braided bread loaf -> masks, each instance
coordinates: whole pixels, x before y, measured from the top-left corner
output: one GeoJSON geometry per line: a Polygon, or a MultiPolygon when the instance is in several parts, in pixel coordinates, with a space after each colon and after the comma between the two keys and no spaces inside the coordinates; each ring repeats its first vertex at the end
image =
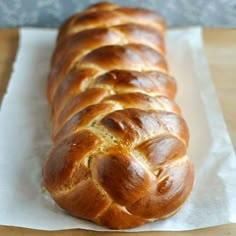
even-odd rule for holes
{"type": "Polygon", "coordinates": [[[168,73],[168,69],[164,56],[165,52],[164,43],[165,25],[161,17],[152,11],[134,8],[120,7],[111,3],[99,3],[78,14],[71,17],[61,27],[58,36],[56,48],[53,54],[48,82],[48,99],[52,109],[54,147],[44,167],[44,178],[45,186],[59,206],[75,216],[90,220],[109,228],[116,229],[128,228],[168,217],[177,212],[190,194],[193,184],[193,168],[190,160],[186,155],[189,136],[187,127],[174,100],[176,89],[176,82],[168,73]]]}

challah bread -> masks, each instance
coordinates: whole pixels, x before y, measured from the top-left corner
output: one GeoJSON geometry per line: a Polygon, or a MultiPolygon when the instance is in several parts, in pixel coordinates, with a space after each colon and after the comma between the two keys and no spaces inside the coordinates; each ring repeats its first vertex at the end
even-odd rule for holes
{"type": "Polygon", "coordinates": [[[176,213],[181,207],[191,192],[193,184],[193,166],[186,153],[189,139],[188,129],[178,106],[174,101],[176,90],[176,82],[168,73],[168,68],[164,57],[165,53],[164,44],[165,24],[161,17],[152,11],[136,8],[120,7],[112,3],[100,3],[92,6],[83,12],[70,17],[62,26],[59,31],[56,47],[51,60],[51,69],[48,81],[48,99],[52,109],[53,135],[54,146],[48,159],[45,164],[43,173],[45,186],[59,206],[71,214],[95,222],[100,225],[113,229],[122,229],[134,227],[150,222],[166,218],[176,213]]]}

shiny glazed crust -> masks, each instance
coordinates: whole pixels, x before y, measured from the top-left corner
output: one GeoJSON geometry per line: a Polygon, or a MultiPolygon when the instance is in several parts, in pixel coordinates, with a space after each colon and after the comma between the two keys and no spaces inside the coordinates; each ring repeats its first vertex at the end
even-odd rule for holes
{"type": "Polygon", "coordinates": [[[48,159],[45,164],[43,173],[45,186],[59,206],[75,216],[93,221],[100,225],[113,229],[121,229],[135,227],[150,222],[166,218],[177,212],[190,194],[193,184],[193,165],[186,154],[189,138],[188,129],[178,106],[174,101],[176,90],[176,82],[168,73],[168,68],[164,57],[165,53],[164,41],[165,29],[165,23],[159,15],[149,10],[134,8],[120,7],[111,3],[99,3],[69,18],[60,28],[55,49],[51,61],[51,68],[48,80],[48,99],[52,109],[53,131],[52,135],[54,146],[48,159]]]}

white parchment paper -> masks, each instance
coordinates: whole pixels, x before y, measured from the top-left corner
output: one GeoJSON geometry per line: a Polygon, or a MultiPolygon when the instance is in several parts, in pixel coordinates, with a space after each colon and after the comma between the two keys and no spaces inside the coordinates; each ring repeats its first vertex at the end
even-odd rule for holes
{"type": "MultiPolygon", "coordinates": [[[[19,49],[10,82],[0,111],[0,224],[24,227],[45,230],[55,230],[77,228],[103,231],[107,230],[90,222],[72,217],[56,206],[49,196],[42,188],[42,167],[52,145],[50,138],[50,122],[49,109],[45,95],[47,74],[49,70],[49,61],[55,44],[56,30],[22,28],[20,32],[20,40],[19,49]]],[[[191,139],[188,153],[195,165],[195,184],[193,192],[181,211],[171,218],[126,231],[178,230],[188,230],[236,222],[236,157],[218,103],[203,50],[200,28],[168,30],[167,38],[168,60],[171,73],[176,77],[179,89],[177,99],[189,126],[191,139]]]]}

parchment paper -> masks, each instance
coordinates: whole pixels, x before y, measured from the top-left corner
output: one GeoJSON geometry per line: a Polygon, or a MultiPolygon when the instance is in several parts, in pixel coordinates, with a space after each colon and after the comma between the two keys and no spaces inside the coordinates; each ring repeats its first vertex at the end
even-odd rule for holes
{"type": "MultiPolygon", "coordinates": [[[[72,217],[56,206],[51,198],[42,187],[42,166],[52,146],[50,138],[50,122],[49,109],[45,95],[47,74],[49,70],[49,62],[55,43],[56,30],[24,28],[20,30],[20,40],[19,49],[11,78],[2,106],[0,114],[0,224],[16,226],[45,230],[55,230],[77,228],[103,231],[107,230],[90,222],[72,217]]],[[[169,30],[167,36],[168,61],[171,72],[177,79],[179,89],[177,99],[190,130],[191,138],[188,154],[193,160],[195,168],[195,184],[193,192],[180,212],[171,218],[126,231],[178,230],[188,230],[236,222],[236,158],[217,100],[215,92],[210,76],[207,63],[204,55],[200,28],[191,28],[187,29],[169,30]]]]}

